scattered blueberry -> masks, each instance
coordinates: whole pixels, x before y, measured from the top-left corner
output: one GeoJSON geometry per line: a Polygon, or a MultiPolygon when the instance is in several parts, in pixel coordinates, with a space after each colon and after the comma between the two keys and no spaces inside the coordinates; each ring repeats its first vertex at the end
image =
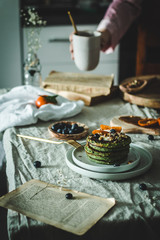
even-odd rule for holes
{"type": "Polygon", "coordinates": [[[40,161],[36,161],[33,163],[36,168],[40,168],[41,166],[41,162],[40,161]]]}
{"type": "Polygon", "coordinates": [[[142,190],[147,190],[147,187],[145,183],[141,183],[140,185],[139,183],[139,188],[142,190]]]}
{"type": "Polygon", "coordinates": [[[73,197],[74,196],[70,193],[68,193],[65,195],[66,199],[72,199],[73,197]]]}
{"type": "Polygon", "coordinates": [[[116,133],[116,130],[114,129],[110,129],[110,133],[116,133]]]}
{"type": "Polygon", "coordinates": [[[148,135],[148,139],[150,140],[154,140],[154,136],[152,135],[148,135]]]}

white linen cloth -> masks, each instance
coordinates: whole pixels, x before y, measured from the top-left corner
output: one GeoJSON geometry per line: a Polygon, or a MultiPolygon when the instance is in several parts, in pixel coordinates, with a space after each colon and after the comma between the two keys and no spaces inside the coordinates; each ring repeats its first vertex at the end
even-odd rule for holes
{"type": "Polygon", "coordinates": [[[53,120],[59,120],[77,115],[79,113],[80,113],[84,105],[84,102],[80,100],[78,101],[70,101],[60,96],[56,97],[57,105],[49,104],[44,105],[39,108],[36,107],[35,102],[39,95],[49,95],[51,96],[55,94],[46,91],[38,87],[34,87],[29,85],[27,86],[19,86],[14,88],[8,92],[0,96],[0,132],[1,132],[10,127],[17,126],[22,126],[31,124],[36,123],[39,119],[44,121],[53,120]]]}

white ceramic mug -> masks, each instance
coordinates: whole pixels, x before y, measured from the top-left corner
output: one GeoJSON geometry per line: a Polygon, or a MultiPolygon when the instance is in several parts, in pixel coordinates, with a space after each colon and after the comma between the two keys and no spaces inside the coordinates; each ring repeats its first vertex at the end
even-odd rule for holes
{"type": "Polygon", "coordinates": [[[78,31],[78,35],[74,34],[73,35],[73,42],[74,56],[74,60],[76,65],[79,69],[83,71],[87,71],[95,69],[99,62],[100,48],[100,41],[101,33],[97,31],[78,31]]]}

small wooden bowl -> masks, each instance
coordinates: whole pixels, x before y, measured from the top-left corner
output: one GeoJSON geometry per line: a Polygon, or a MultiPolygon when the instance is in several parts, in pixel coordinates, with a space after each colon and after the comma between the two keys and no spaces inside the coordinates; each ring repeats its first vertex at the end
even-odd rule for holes
{"type": "Polygon", "coordinates": [[[145,80],[141,80],[137,79],[140,81],[141,81],[141,85],[136,87],[131,88],[133,87],[127,87],[128,83],[124,84],[122,84],[118,87],[120,88],[122,92],[135,93],[141,91],[143,88],[144,90],[144,88],[147,84],[148,82],[145,80]]]}
{"type": "Polygon", "coordinates": [[[48,129],[49,131],[52,136],[53,137],[64,140],[72,140],[70,139],[77,140],[82,139],[84,137],[88,134],[88,126],[87,126],[84,124],[79,122],[71,121],[57,121],[59,122],[54,122],[54,123],[49,125],[48,129]],[[52,126],[58,123],[64,123],[75,124],[75,123],[79,126],[84,128],[84,131],[80,133],[71,134],[67,134],[57,133],[56,131],[52,130],[52,126]]]}
{"type": "Polygon", "coordinates": [[[127,79],[125,80],[127,81],[123,81],[119,86],[120,90],[125,93],[125,92],[130,93],[135,93],[139,92],[145,88],[154,78],[155,80],[155,77],[146,79],[140,78],[140,77],[136,79],[136,76],[134,80],[134,78],[130,79],[131,78],[127,79]],[[136,81],[137,81],[137,84],[139,81],[140,85],[134,87],[130,87],[129,84],[130,84],[135,81],[136,81]]]}

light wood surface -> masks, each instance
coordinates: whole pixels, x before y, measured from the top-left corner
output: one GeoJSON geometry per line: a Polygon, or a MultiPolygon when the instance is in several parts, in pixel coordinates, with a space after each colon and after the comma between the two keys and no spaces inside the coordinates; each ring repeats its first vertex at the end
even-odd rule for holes
{"type": "Polygon", "coordinates": [[[110,92],[107,96],[103,95],[98,96],[100,95],[86,94],[80,93],[68,91],[59,91],[48,87],[46,90],[53,93],[57,94],[66,98],[69,100],[73,101],[78,100],[82,100],[86,106],[91,106],[96,104],[107,100],[114,96],[117,93],[118,87],[115,86],[111,88],[110,92]]]}
{"type": "Polygon", "coordinates": [[[139,133],[153,135],[160,135],[160,126],[157,126],[153,128],[149,127],[142,127],[138,125],[138,120],[142,118],[141,117],[131,116],[115,116],[112,120],[111,118],[110,125],[113,126],[121,126],[124,133],[139,133]],[[128,122],[121,120],[127,118],[128,122]]]}
{"type": "Polygon", "coordinates": [[[129,102],[140,106],[149,107],[157,109],[160,109],[160,75],[148,75],[146,76],[134,77],[126,79],[121,83],[122,86],[128,82],[133,81],[133,80],[138,78],[139,79],[145,80],[149,82],[141,91],[136,93],[133,93],[123,92],[120,87],[120,89],[122,92],[122,96],[124,100],[129,102]],[[152,81],[149,80],[152,79],[152,81]]]}

